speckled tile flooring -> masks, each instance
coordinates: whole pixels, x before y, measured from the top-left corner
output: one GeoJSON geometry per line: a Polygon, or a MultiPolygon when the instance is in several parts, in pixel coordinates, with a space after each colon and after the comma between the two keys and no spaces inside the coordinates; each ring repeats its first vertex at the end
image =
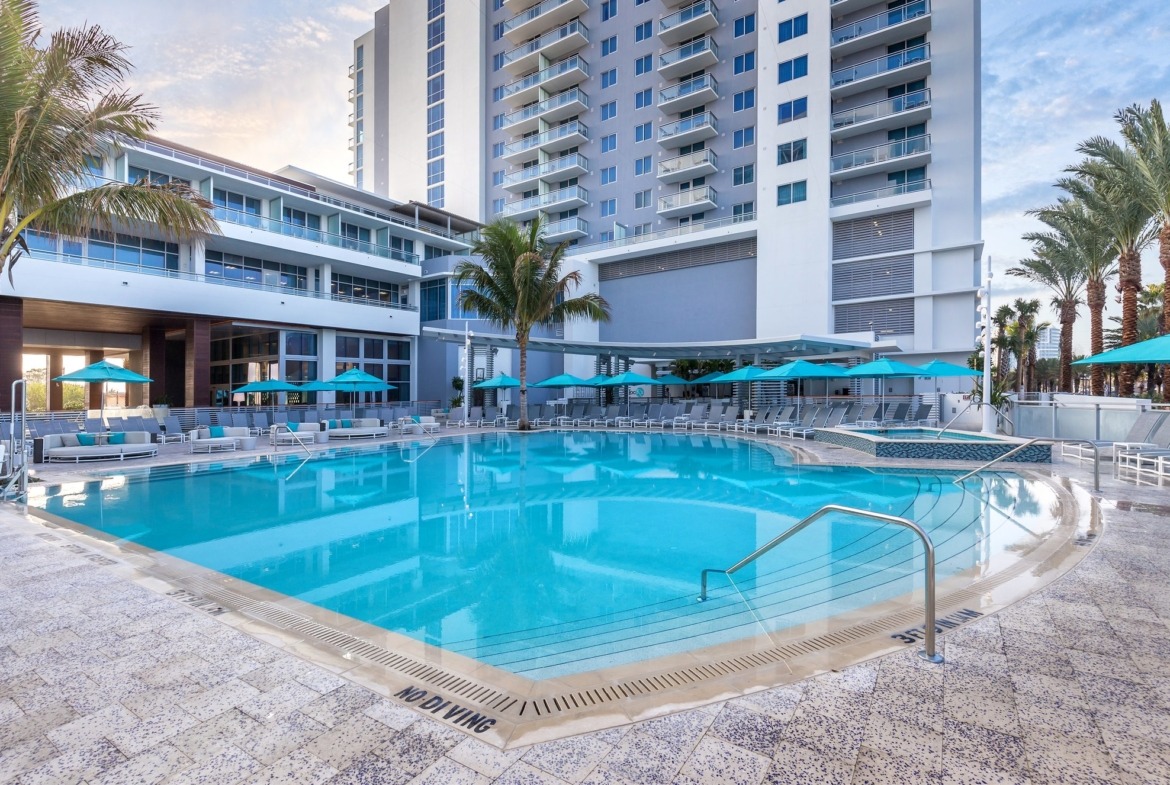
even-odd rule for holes
{"type": "MultiPolygon", "coordinates": [[[[373,783],[541,785],[723,784],[944,783],[948,784],[1170,783],[1170,492],[1105,478],[1103,482],[1105,533],[1081,566],[1031,598],[942,636],[946,665],[929,665],[909,650],[810,680],[615,729],[503,752],[436,722],[122,577],[118,571],[41,536],[45,530],[8,507],[0,511],[0,783],[136,785],[155,783],[373,783]]],[[[1060,463],[1056,471],[1085,483],[1084,467],[1060,463]]]]}

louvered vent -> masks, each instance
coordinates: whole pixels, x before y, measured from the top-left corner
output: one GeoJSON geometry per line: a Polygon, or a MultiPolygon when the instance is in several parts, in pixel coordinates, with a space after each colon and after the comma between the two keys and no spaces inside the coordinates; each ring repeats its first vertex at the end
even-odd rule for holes
{"type": "Polygon", "coordinates": [[[900,334],[909,334],[914,332],[914,303],[912,299],[900,299],[887,301],[841,305],[835,306],[835,333],[842,333],[872,331],[879,335],[900,334]]]}
{"type": "Polygon", "coordinates": [[[842,263],[833,266],[833,300],[845,300],[908,293],[913,292],[913,256],[908,256],[842,263]]]}
{"type": "Polygon", "coordinates": [[[623,261],[599,265],[599,281],[606,281],[629,277],[755,257],[757,247],[755,237],[718,244],[684,249],[650,255],[623,261]]]}
{"type": "Polygon", "coordinates": [[[910,250],[914,248],[914,211],[904,211],[836,223],[833,227],[833,260],[865,256],[871,256],[895,251],[910,250]]]}

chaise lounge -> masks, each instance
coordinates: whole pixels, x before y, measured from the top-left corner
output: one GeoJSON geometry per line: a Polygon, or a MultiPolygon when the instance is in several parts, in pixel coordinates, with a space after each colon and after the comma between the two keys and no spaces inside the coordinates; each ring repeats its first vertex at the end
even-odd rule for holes
{"type": "Polygon", "coordinates": [[[97,460],[124,460],[128,458],[148,457],[157,455],[158,447],[152,442],[150,434],[145,432],[123,432],[104,435],[77,433],[64,433],[48,434],[44,436],[44,459],[48,462],[66,461],[78,463],[82,461],[97,460]]]}
{"type": "Polygon", "coordinates": [[[382,425],[380,420],[376,418],[359,418],[355,419],[327,420],[320,422],[329,439],[343,439],[376,438],[388,436],[389,428],[382,425]]]}
{"type": "Polygon", "coordinates": [[[257,438],[252,435],[249,428],[244,426],[211,426],[207,428],[200,428],[193,431],[188,435],[188,441],[191,453],[201,452],[232,451],[239,449],[255,449],[257,438]]]}

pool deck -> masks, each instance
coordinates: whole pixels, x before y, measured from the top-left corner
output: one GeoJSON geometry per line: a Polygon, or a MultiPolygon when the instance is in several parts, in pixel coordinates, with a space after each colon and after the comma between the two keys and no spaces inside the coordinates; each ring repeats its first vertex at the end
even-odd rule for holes
{"type": "MultiPolygon", "coordinates": [[[[804,681],[619,728],[503,751],[340,676],[353,662],[308,661],[215,617],[213,608],[185,604],[127,576],[125,567],[67,535],[25,517],[9,504],[0,509],[0,783],[371,783],[628,784],[960,783],[1166,783],[1170,775],[1170,491],[1113,479],[1107,465],[1101,478],[1104,532],[1078,567],[1032,597],[940,637],[945,665],[929,665],[909,649],[804,681]]],[[[37,467],[45,482],[93,477],[92,473],[180,461],[223,461],[223,456],[189,456],[182,445],[170,445],[153,460],[37,467]]],[[[779,440],[812,460],[857,465],[889,464],[839,447],[779,440]]],[[[1084,487],[1091,483],[1088,466],[1057,459],[1050,471],[1084,487]]]]}

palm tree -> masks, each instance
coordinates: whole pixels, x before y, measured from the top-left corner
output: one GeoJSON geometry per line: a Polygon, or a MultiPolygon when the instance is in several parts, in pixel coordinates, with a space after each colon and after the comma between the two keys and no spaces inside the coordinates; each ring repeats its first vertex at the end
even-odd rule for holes
{"type": "Polygon", "coordinates": [[[996,378],[1002,380],[1006,377],[1009,365],[1011,345],[1007,335],[1008,326],[1015,320],[1015,312],[1009,304],[1003,304],[998,307],[993,319],[996,329],[996,334],[992,341],[997,351],[996,378]]]}
{"type": "Polygon", "coordinates": [[[36,7],[32,0],[0,0],[0,270],[6,267],[11,281],[14,263],[28,250],[21,233],[28,229],[76,237],[97,229],[136,231],[154,227],[169,238],[183,242],[217,230],[217,223],[205,209],[212,206],[188,186],[113,182],[86,188],[90,158],[104,149],[115,149],[129,141],[144,139],[156,125],[156,109],[121,87],[132,66],[123,54],[126,47],[96,26],[57,30],[43,49],[36,48],[40,25],[36,7]]]}
{"type": "Polygon", "coordinates": [[[1034,323],[1041,306],[1040,301],[1036,299],[1026,300],[1017,298],[1013,306],[1016,316],[1016,322],[1009,327],[1008,335],[1012,340],[1012,344],[1017,363],[1017,390],[1022,393],[1030,389],[1030,374],[1035,362],[1035,345],[1038,341],[1038,326],[1034,323]]]}
{"type": "Polygon", "coordinates": [[[470,284],[459,293],[461,307],[494,325],[514,332],[519,352],[520,407],[519,428],[527,431],[527,347],[531,330],[538,325],[549,325],[578,317],[603,322],[609,319],[608,303],[596,293],[589,292],[573,299],[568,296],[582,282],[578,271],[561,274],[567,243],[551,244],[543,240],[543,221],[539,218],[522,228],[510,220],[502,219],[484,228],[472,251],[482,258],[483,265],[470,261],[461,262],[456,268],[454,278],[457,284],[470,284]]]}

